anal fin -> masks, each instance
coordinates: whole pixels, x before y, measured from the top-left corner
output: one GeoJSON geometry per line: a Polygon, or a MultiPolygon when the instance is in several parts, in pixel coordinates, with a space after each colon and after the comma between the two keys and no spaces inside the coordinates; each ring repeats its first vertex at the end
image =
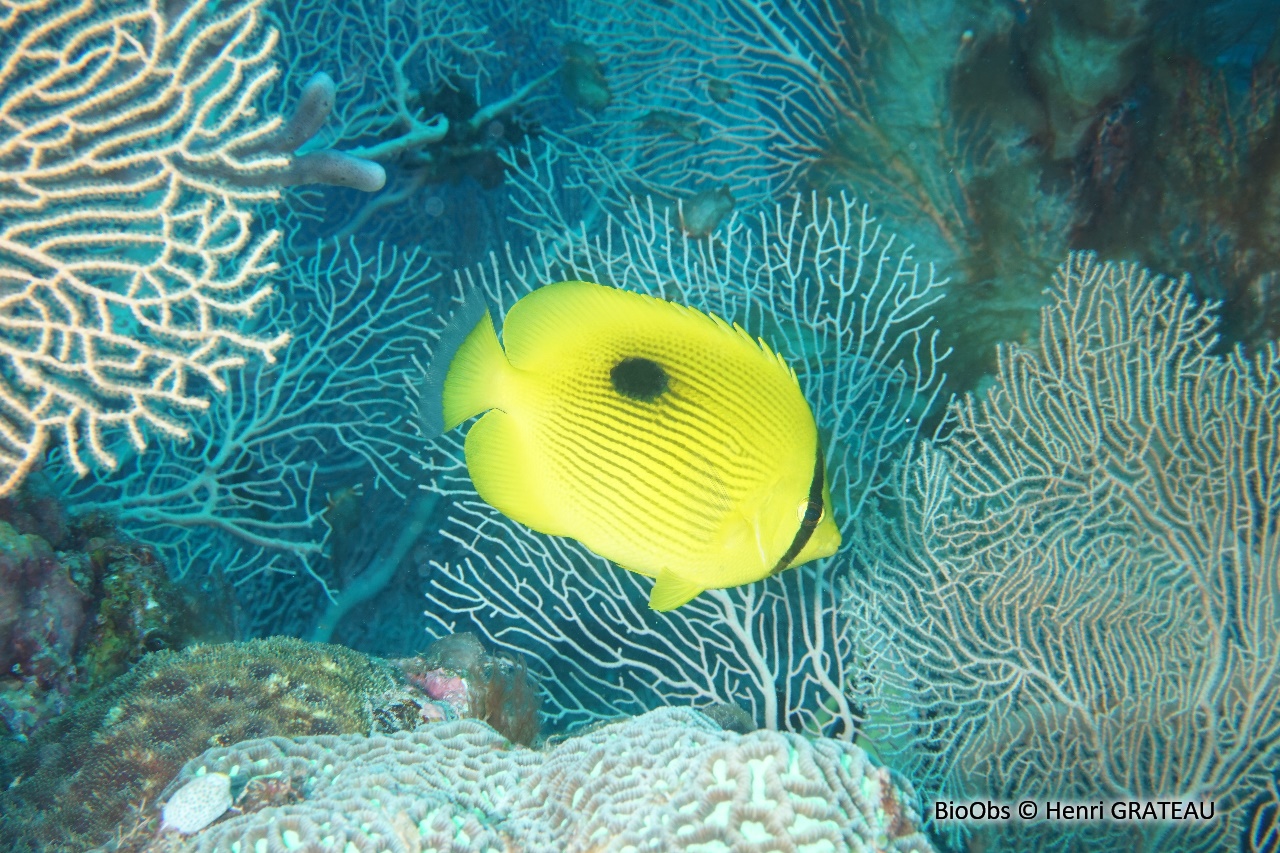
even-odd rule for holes
{"type": "Polygon", "coordinates": [[[540,473],[533,464],[534,456],[516,419],[504,411],[492,409],[471,426],[465,439],[465,452],[468,469],[475,487],[482,499],[512,519],[537,531],[552,535],[565,535],[562,522],[555,510],[553,503],[547,500],[540,473]]]}

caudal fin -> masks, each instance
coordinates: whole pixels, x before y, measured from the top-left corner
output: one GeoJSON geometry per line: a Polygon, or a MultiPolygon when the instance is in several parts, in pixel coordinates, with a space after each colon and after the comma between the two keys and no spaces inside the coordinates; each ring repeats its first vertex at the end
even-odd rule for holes
{"type": "Polygon", "coordinates": [[[453,312],[432,349],[430,360],[419,385],[418,415],[421,428],[427,440],[435,438],[468,418],[493,406],[488,405],[451,422],[445,412],[446,382],[454,362],[473,333],[487,326],[498,356],[505,362],[505,357],[497,341],[482,292],[475,286],[465,292],[461,303],[453,312]]]}

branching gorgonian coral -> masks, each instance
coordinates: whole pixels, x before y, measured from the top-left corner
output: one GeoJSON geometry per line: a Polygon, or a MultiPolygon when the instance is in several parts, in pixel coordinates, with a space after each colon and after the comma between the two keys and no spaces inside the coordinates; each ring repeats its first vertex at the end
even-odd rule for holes
{"type": "MultiPolygon", "coordinates": [[[[404,392],[416,374],[415,358],[431,326],[435,274],[421,254],[384,248],[367,255],[348,245],[339,250],[326,250],[293,267],[278,283],[289,298],[273,302],[264,319],[269,325],[297,330],[271,365],[252,365],[230,379],[231,393],[218,396],[206,411],[188,414],[180,423],[193,439],[124,458],[119,470],[110,476],[91,476],[67,487],[78,509],[110,511],[128,525],[131,534],[161,548],[176,575],[216,568],[234,583],[245,583],[263,571],[306,572],[328,592],[335,579],[322,562],[327,492],[357,484],[385,487],[403,496],[413,439],[405,425],[411,414],[404,392]]],[[[293,589],[293,608],[314,599],[293,589]]],[[[246,609],[249,621],[257,619],[259,602],[246,609]]]]}
{"type": "MultiPolygon", "coordinates": [[[[1210,307],[1195,304],[1185,283],[1172,284],[1131,265],[1108,264],[1078,253],[1059,269],[1037,346],[1010,345],[1002,350],[998,380],[985,399],[953,404],[954,433],[940,446],[923,448],[902,470],[903,530],[866,547],[868,571],[853,575],[849,609],[860,626],[869,739],[932,798],[1187,799],[1216,801],[1217,820],[1184,828],[1170,823],[1097,824],[1069,829],[1091,834],[1094,846],[1139,849],[1217,849],[1241,836],[1250,802],[1272,786],[1280,749],[1280,353],[1274,342],[1251,356],[1239,350],[1217,356],[1210,307]]],[[[1068,845],[1061,824],[1043,824],[1045,850],[1068,845]]]]}
{"type": "Polygon", "coordinates": [[[255,357],[270,361],[288,339],[287,328],[251,325],[272,294],[263,277],[275,269],[272,253],[279,234],[254,224],[261,206],[277,198],[275,187],[321,180],[376,190],[383,177],[378,166],[331,152],[294,155],[328,113],[333,93],[322,76],[312,81],[292,122],[264,116],[255,106],[278,73],[271,63],[277,35],[261,23],[261,0],[234,3],[95,0],[74,5],[40,0],[0,5],[0,353],[0,495],[14,488],[51,446],[61,446],[64,460],[78,475],[118,466],[122,442],[141,453],[153,433],[180,440],[190,438],[187,413],[206,409],[237,369],[255,357]]]}

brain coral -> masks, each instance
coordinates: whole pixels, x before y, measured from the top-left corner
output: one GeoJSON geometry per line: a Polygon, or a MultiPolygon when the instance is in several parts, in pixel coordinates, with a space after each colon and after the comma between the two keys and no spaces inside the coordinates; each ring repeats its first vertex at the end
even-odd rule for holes
{"type": "Polygon", "coordinates": [[[210,750],[187,765],[161,797],[170,796],[200,772],[229,774],[238,807],[208,828],[187,837],[165,831],[146,848],[153,851],[511,851],[682,851],[702,853],[761,853],[765,851],[929,851],[911,796],[854,745],[763,730],[744,735],[725,731],[698,711],[668,708],[602,727],[540,751],[516,746],[482,723],[466,720],[433,724],[417,731],[386,736],[332,736],[262,739],[210,750]]]}

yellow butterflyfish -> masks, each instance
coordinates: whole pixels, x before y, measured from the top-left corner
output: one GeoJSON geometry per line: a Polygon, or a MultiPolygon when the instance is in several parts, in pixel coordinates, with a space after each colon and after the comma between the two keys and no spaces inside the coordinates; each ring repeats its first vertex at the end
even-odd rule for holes
{"type": "Polygon", "coordinates": [[[479,496],[503,514],[539,532],[572,538],[621,567],[656,579],[649,602],[655,610],[674,610],[705,590],[747,584],[835,552],[840,545],[815,418],[792,369],[765,344],[715,316],[653,297],[580,280],[542,286],[515,302],[506,316],[500,340],[487,310],[449,357],[441,389],[424,391],[424,407],[439,406],[433,420],[446,431],[479,414],[465,438],[466,465],[479,496]]]}

